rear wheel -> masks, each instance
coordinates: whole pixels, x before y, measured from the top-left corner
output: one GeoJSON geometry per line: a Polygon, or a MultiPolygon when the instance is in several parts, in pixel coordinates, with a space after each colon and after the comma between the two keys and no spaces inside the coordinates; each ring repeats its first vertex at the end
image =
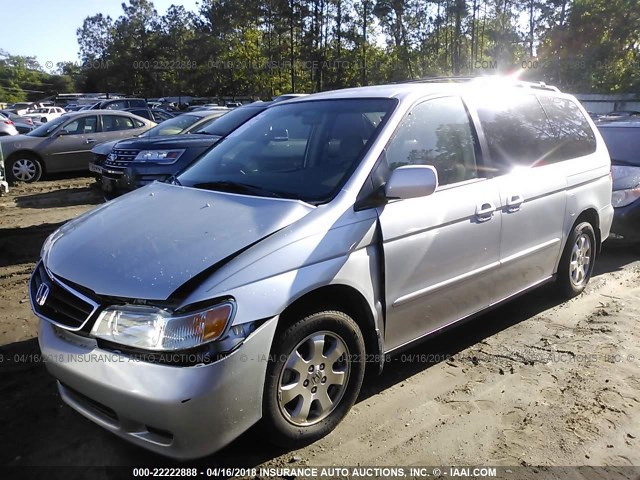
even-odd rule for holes
{"type": "Polygon", "coordinates": [[[360,329],[351,317],[340,311],[323,311],[307,316],[278,334],[280,340],[274,346],[267,370],[263,403],[263,426],[267,428],[269,436],[274,442],[282,446],[291,447],[310,443],[326,435],[334,429],[348,412],[358,396],[365,372],[364,341],[360,329]]]}
{"type": "Polygon", "coordinates": [[[27,182],[28,183],[38,181],[42,175],[42,166],[39,160],[34,156],[26,153],[24,154],[19,154],[9,159],[7,167],[7,174],[10,180],[15,181],[27,182]]]}
{"type": "Polygon", "coordinates": [[[596,255],[596,240],[594,230],[591,224],[587,222],[581,222],[574,227],[567,241],[559,266],[557,283],[561,294],[566,297],[573,297],[581,293],[585,288],[592,274],[596,255]]]}

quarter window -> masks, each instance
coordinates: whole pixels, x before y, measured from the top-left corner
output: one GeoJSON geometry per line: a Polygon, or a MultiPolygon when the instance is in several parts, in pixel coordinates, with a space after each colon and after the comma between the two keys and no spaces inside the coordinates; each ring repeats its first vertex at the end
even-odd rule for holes
{"type": "Polygon", "coordinates": [[[554,129],[556,144],[548,161],[552,162],[558,162],[594,153],[596,149],[596,141],[595,136],[587,120],[576,104],[569,99],[544,95],[540,95],[539,99],[554,129]]]}
{"type": "Polygon", "coordinates": [[[115,102],[107,103],[104,109],[113,110],[121,110],[125,108],[127,108],[127,103],[124,101],[113,101],[115,102]]]}
{"type": "Polygon", "coordinates": [[[495,166],[502,170],[509,170],[514,166],[535,166],[547,163],[551,160],[555,145],[554,132],[537,98],[532,94],[506,94],[502,95],[488,95],[476,100],[478,109],[478,116],[487,141],[490,156],[495,166]]]}
{"type": "Polygon", "coordinates": [[[476,141],[469,122],[469,118],[461,99],[456,97],[445,97],[427,101],[415,107],[402,122],[386,149],[386,158],[391,169],[406,165],[433,165],[437,171],[440,186],[478,178],[476,159],[476,141]]]}

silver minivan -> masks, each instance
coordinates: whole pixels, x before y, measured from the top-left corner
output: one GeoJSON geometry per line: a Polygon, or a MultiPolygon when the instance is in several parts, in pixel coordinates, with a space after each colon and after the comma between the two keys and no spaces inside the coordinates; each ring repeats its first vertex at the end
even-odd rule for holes
{"type": "Polygon", "coordinates": [[[612,220],[610,162],[605,145],[585,111],[574,98],[546,85],[480,78],[466,83],[413,83],[340,90],[307,96],[268,109],[235,131],[168,183],[155,183],[100,206],[63,226],[47,239],[30,282],[31,307],[40,318],[39,342],[50,372],[57,378],[62,400],[88,418],[133,443],[168,456],[185,459],[203,456],[220,449],[260,420],[271,440],[289,447],[312,442],[333,431],[357,399],[367,364],[381,369],[386,358],[417,341],[546,282],[553,282],[566,298],[579,294],[588,282],[601,244],[607,238],[612,220]]]}

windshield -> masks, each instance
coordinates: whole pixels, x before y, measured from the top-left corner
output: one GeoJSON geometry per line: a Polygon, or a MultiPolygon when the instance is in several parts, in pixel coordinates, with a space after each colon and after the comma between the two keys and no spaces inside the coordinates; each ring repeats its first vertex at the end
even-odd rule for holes
{"type": "Polygon", "coordinates": [[[210,134],[206,131],[206,127],[217,121],[221,117],[225,116],[226,118],[227,112],[225,111],[220,111],[218,112],[211,112],[211,116],[203,117],[201,118],[207,118],[207,120],[199,123],[191,127],[183,133],[194,134],[210,134]]]}
{"type": "Polygon", "coordinates": [[[176,117],[171,118],[166,120],[140,135],[140,137],[153,137],[165,135],[176,135],[182,133],[194,124],[202,119],[202,117],[193,115],[184,114],[176,117]]]}
{"type": "Polygon", "coordinates": [[[610,155],[612,163],[636,166],[640,166],[640,128],[628,127],[605,127],[599,129],[604,140],[610,155]]]}
{"type": "Polygon", "coordinates": [[[250,107],[238,108],[227,113],[225,113],[223,117],[209,122],[205,125],[200,126],[190,133],[199,133],[220,136],[225,136],[237,128],[251,118],[255,116],[266,108],[266,107],[250,107]]]}
{"type": "Polygon", "coordinates": [[[397,103],[390,99],[340,99],[288,104],[269,108],[233,132],[176,178],[178,183],[190,187],[225,191],[261,196],[274,196],[301,200],[313,204],[323,203],[330,200],[350,175],[380,129],[383,121],[397,103]]]}
{"type": "Polygon", "coordinates": [[[43,124],[26,134],[27,135],[37,137],[44,137],[48,136],[62,124],[71,119],[67,116],[62,116],[43,124]]]}

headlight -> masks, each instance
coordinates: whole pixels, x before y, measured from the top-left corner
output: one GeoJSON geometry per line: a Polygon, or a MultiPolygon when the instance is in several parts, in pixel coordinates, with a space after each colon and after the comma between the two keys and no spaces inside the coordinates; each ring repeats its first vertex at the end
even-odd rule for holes
{"type": "Polygon", "coordinates": [[[187,314],[177,315],[163,309],[147,306],[130,305],[106,308],[100,315],[91,332],[92,336],[119,344],[154,351],[174,351],[192,348],[216,340],[223,334],[228,323],[233,315],[234,307],[231,302],[226,302],[210,308],[187,314]]]}
{"type": "Polygon", "coordinates": [[[182,149],[183,150],[146,150],[140,151],[133,161],[138,162],[144,162],[164,164],[172,164],[176,162],[184,152],[186,150],[182,149]]]}
{"type": "Polygon", "coordinates": [[[637,200],[640,196],[640,186],[630,189],[613,191],[612,196],[612,206],[616,208],[627,206],[637,200]]]}

